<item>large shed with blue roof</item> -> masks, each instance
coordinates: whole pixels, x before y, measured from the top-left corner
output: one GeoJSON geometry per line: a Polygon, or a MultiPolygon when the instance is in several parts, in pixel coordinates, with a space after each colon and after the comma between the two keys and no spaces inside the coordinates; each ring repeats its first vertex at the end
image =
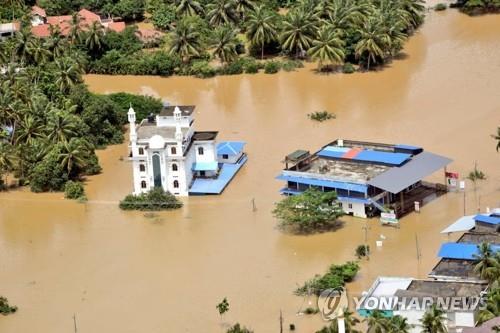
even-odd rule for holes
{"type": "Polygon", "coordinates": [[[324,191],[336,191],[340,202],[345,212],[359,217],[367,217],[374,216],[382,212],[393,210],[398,217],[413,210],[416,201],[423,204],[436,195],[446,192],[446,185],[432,184],[423,182],[424,178],[445,167],[452,161],[448,158],[425,151],[421,147],[346,140],[339,139],[328,144],[312,155],[307,151],[299,150],[285,157],[285,169],[276,178],[286,182],[286,186],[280,190],[282,194],[291,195],[299,194],[311,187],[324,191]]]}

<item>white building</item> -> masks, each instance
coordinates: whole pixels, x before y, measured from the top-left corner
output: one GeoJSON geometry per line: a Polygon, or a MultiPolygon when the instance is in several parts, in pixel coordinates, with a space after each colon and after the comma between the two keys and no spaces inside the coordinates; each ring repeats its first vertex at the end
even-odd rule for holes
{"type": "Polygon", "coordinates": [[[160,114],[143,120],[141,124],[136,128],[135,112],[132,107],[128,110],[128,118],[130,125],[130,139],[131,157],[133,164],[134,194],[146,192],[155,187],[160,187],[174,195],[187,196],[195,174],[204,177],[217,176],[218,166],[215,145],[216,132],[194,132],[193,127],[194,119],[193,114],[195,106],[166,106],[160,114]]]}

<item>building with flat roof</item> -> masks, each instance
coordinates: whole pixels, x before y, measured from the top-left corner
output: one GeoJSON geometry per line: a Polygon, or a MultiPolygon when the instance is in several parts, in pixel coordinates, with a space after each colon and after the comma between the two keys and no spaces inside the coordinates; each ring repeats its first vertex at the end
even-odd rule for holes
{"type": "Polygon", "coordinates": [[[220,194],[246,161],[247,157],[243,150],[245,142],[222,142],[216,145],[217,131],[194,131],[194,106],[172,106],[166,105],[158,115],[152,115],[145,119],[136,127],[135,112],[131,106],[127,114],[130,125],[130,157],[133,167],[133,174],[134,194],[144,193],[156,187],[160,187],[175,195],[181,196],[205,194],[220,194]]]}
{"type": "Polygon", "coordinates": [[[277,178],[286,182],[286,186],[280,192],[287,195],[299,194],[309,188],[316,188],[322,191],[336,191],[343,210],[348,214],[360,217],[369,217],[392,210],[399,217],[413,210],[416,200],[422,205],[433,198],[442,193],[446,192],[446,186],[437,184],[431,184],[423,182],[424,178],[445,167],[452,161],[448,158],[425,151],[420,147],[356,141],[339,139],[328,144],[312,155],[306,150],[298,150],[285,157],[285,168],[277,178]]]}

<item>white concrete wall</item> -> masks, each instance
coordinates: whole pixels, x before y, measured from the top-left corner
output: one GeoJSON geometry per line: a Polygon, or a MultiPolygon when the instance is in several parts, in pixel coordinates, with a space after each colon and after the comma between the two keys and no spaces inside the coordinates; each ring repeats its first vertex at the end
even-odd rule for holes
{"type": "Polygon", "coordinates": [[[223,158],[223,155],[218,155],[218,162],[221,163],[227,163],[234,164],[240,159],[243,154],[243,152],[238,153],[240,154],[232,155],[228,155],[228,157],[227,159],[223,158]]]}
{"type": "Polygon", "coordinates": [[[214,141],[195,141],[191,149],[194,149],[194,152],[196,156],[196,162],[207,163],[217,161],[216,150],[214,141]],[[199,147],[203,147],[204,153],[203,151],[203,155],[199,155],[198,149],[199,147]]]}
{"type": "Polygon", "coordinates": [[[358,217],[365,218],[367,217],[365,211],[365,204],[363,203],[346,201],[342,200],[343,201],[340,201],[342,205],[342,208],[346,214],[353,214],[351,215],[358,217]],[[351,207],[348,207],[350,203],[351,207]]]}
{"type": "MultiPolygon", "coordinates": [[[[175,129],[176,123],[176,122],[173,116],[165,117],[167,116],[157,116],[156,118],[157,122],[157,126],[165,126],[174,127],[175,129]]],[[[190,127],[190,123],[193,117],[189,116],[182,116],[181,119],[180,126],[184,128],[190,127]]]]}

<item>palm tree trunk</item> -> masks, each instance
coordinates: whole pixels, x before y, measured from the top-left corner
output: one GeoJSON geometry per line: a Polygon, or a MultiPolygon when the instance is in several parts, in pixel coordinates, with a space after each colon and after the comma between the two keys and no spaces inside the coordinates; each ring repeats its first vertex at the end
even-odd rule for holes
{"type": "Polygon", "coordinates": [[[263,60],[264,54],[264,42],[261,46],[261,60],[263,60]]]}
{"type": "Polygon", "coordinates": [[[369,54],[368,59],[367,68],[368,72],[370,69],[370,63],[371,57],[369,54]]]}

